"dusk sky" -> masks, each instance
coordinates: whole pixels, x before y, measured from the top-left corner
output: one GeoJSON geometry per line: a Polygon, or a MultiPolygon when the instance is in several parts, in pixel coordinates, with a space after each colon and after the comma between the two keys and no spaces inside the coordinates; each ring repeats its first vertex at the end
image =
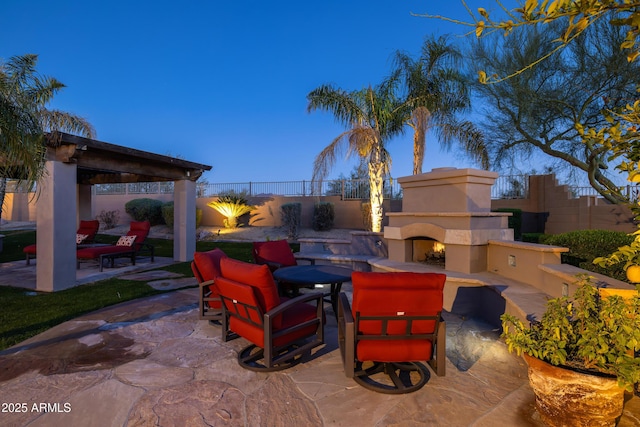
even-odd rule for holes
{"type": "MultiPolygon", "coordinates": [[[[462,34],[468,29],[436,20],[411,15],[428,13],[468,19],[467,13],[459,0],[372,0],[278,1],[201,1],[125,0],[95,1],[4,0],[2,10],[3,24],[0,28],[1,58],[30,53],[39,54],[38,71],[68,85],[49,106],[83,116],[95,126],[98,140],[211,165],[213,170],[205,175],[209,182],[286,181],[310,179],[314,157],[345,129],[327,112],[306,113],[308,92],[327,82],[349,91],[377,84],[389,73],[391,55],[398,49],[417,55],[425,35],[462,34]]],[[[405,136],[389,141],[393,178],[411,174],[412,136],[408,130],[405,136]]],[[[428,136],[424,171],[443,166],[474,167],[459,151],[443,152],[432,136],[428,136]]],[[[338,163],[329,176],[348,175],[354,163],[338,163]]],[[[467,2],[473,7],[496,8],[492,0],[467,2]]]]}

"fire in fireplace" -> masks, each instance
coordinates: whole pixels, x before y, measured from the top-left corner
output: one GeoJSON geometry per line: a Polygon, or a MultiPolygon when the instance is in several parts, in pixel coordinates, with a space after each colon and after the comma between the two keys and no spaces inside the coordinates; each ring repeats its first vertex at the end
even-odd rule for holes
{"type": "Polygon", "coordinates": [[[445,245],[442,243],[434,239],[426,237],[417,237],[412,239],[413,240],[412,257],[412,262],[419,262],[444,267],[445,263],[445,245]]]}

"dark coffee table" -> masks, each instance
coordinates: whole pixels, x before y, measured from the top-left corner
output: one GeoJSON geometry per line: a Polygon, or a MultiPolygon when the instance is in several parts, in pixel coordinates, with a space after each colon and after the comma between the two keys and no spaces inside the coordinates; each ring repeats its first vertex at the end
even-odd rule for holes
{"type": "Polygon", "coordinates": [[[343,282],[347,282],[351,280],[352,269],[331,265],[298,265],[300,266],[283,267],[274,271],[273,276],[279,283],[291,287],[312,287],[317,284],[330,284],[330,293],[324,294],[330,298],[334,313],[337,313],[337,304],[338,298],[343,282]]]}

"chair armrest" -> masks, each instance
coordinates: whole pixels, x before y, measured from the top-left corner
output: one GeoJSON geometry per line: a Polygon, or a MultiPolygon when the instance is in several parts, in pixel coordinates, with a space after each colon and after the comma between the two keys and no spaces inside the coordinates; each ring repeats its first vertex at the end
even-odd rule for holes
{"type": "Polygon", "coordinates": [[[311,264],[309,265],[315,265],[315,260],[314,258],[300,257],[296,257],[296,261],[301,261],[299,260],[307,261],[311,264]]]}
{"type": "Polygon", "coordinates": [[[339,295],[338,304],[338,338],[345,374],[349,378],[353,378],[355,375],[355,325],[349,301],[345,293],[341,292],[339,295]]]}
{"type": "Polygon", "coordinates": [[[204,295],[205,289],[203,288],[207,288],[210,286],[214,284],[214,280],[207,280],[209,281],[200,282],[199,285],[200,290],[203,295],[204,295]]]}
{"type": "Polygon", "coordinates": [[[266,313],[264,313],[265,323],[270,319],[299,304],[311,301],[316,300],[319,306],[322,306],[324,294],[317,292],[311,293],[306,293],[294,298],[290,299],[274,308],[266,313]]]}
{"type": "Polygon", "coordinates": [[[282,264],[280,263],[268,261],[265,261],[263,264],[268,266],[269,268],[272,272],[282,267],[282,264]]]}

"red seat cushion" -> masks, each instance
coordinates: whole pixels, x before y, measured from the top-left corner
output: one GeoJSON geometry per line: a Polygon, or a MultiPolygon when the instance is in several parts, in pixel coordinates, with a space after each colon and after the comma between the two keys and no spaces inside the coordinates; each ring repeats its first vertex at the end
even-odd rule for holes
{"type": "Polygon", "coordinates": [[[29,245],[23,248],[23,253],[28,254],[32,254],[32,255],[36,254],[36,250],[37,248],[36,244],[31,244],[33,245],[29,245]]]}
{"type": "Polygon", "coordinates": [[[110,245],[108,246],[104,246],[85,248],[79,249],[76,253],[76,257],[80,259],[97,259],[101,255],[107,254],[118,253],[131,252],[134,248],[126,246],[120,246],[110,245]]]}
{"type": "MultiPolygon", "coordinates": [[[[285,311],[280,318],[282,319],[281,323],[277,328],[274,323],[274,332],[294,326],[307,321],[315,319],[317,311],[315,306],[310,304],[302,303],[294,306],[290,309],[285,311]]],[[[231,317],[229,325],[230,329],[261,348],[264,348],[264,329],[243,321],[237,318],[231,317]]],[[[317,325],[313,324],[304,328],[295,330],[273,339],[273,346],[283,346],[316,333],[317,325]]]]}
{"type": "MultiPolygon", "coordinates": [[[[426,315],[435,316],[442,310],[443,300],[443,289],[446,278],[445,274],[427,273],[372,273],[354,272],[351,277],[354,291],[352,310],[354,314],[358,313],[362,316],[385,316],[398,317],[398,321],[392,320],[388,322],[387,331],[388,335],[401,335],[405,333],[407,325],[406,320],[402,320],[402,315],[426,315]]],[[[417,361],[430,359],[432,346],[429,340],[364,340],[358,341],[356,352],[358,361],[373,360],[383,362],[417,361]]],[[[380,335],[382,330],[382,321],[367,320],[359,322],[359,333],[366,335],[380,335]]],[[[412,325],[412,333],[434,333],[435,321],[414,321],[412,325]]]]}
{"type": "Polygon", "coordinates": [[[286,240],[276,240],[278,241],[253,242],[253,247],[255,262],[259,264],[272,263],[280,264],[282,266],[294,266],[298,264],[289,245],[286,240]]]}

